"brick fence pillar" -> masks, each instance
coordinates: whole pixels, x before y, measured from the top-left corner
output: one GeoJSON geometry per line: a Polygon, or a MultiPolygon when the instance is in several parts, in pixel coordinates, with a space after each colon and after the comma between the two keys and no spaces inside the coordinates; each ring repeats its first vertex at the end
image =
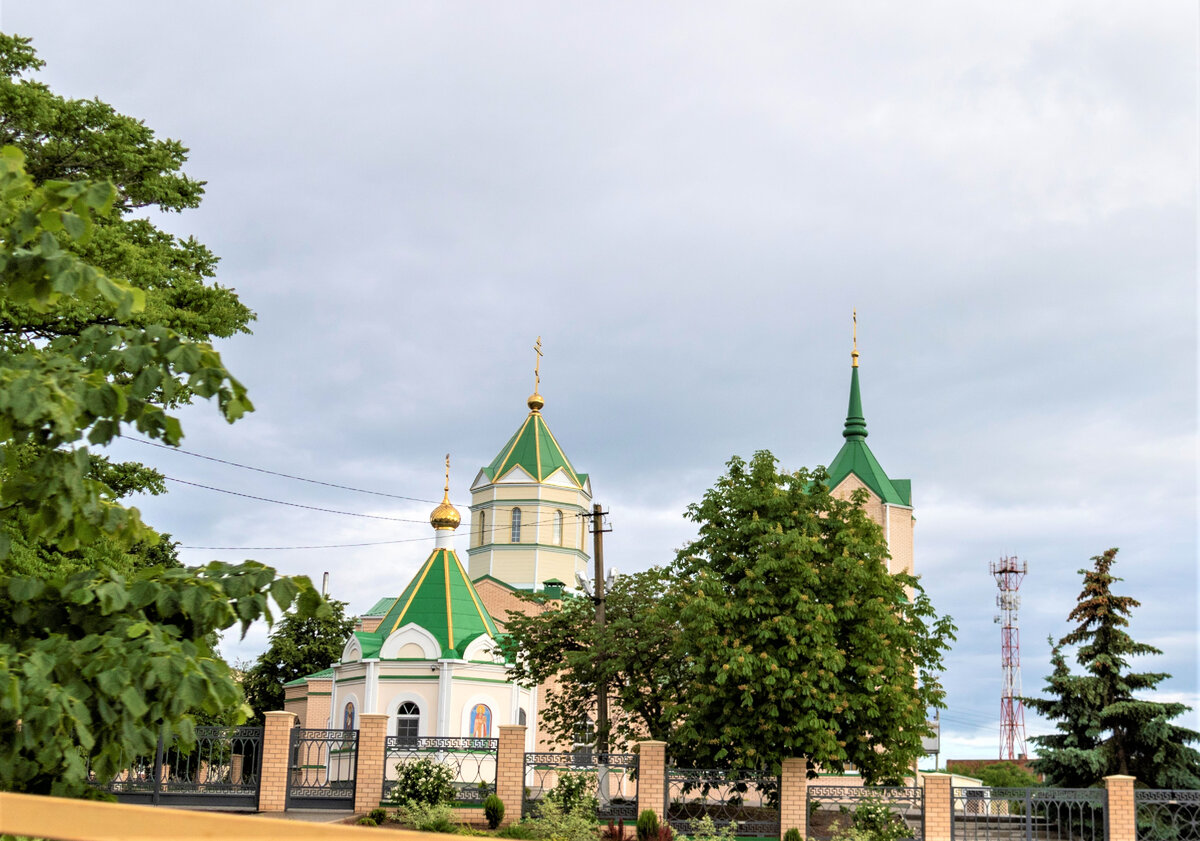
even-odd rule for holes
{"type": "Polygon", "coordinates": [[[388,716],[384,714],[364,714],[359,715],[359,730],[354,808],[355,812],[367,812],[379,806],[382,796],[388,716]]]}
{"type": "Polygon", "coordinates": [[[784,836],[790,828],[798,829],[802,838],[807,838],[807,761],[802,757],[785,759],[782,767],[780,785],[780,839],[784,836]]]}
{"type": "Polygon", "coordinates": [[[496,793],[506,807],[502,827],[521,820],[525,783],[525,757],[526,725],[500,725],[496,774],[496,793]]]}
{"type": "Polygon", "coordinates": [[[1107,841],[1136,841],[1136,810],[1134,785],[1136,777],[1124,775],[1112,775],[1104,777],[1107,794],[1106,816],[1108,828],[1107,841]]]}
{"type": "Polygon", "coordinates": [[[293,713],[281,711],[269,711],[264,714],[265,720],[262,747],[262,757],[258,809],[262,812],[281,812],[285,810],[290,771],[290,738],[292,728],[298,720],[293,713]]]}
{"type": "Polygon", "coordinates": [[[637,803],[638,817],[644,810],[652,810],[658,817],[660,825],[665,824],[667,819],[666,806],[667,802],[666,777],[666,743],[662,741],[647,740],[638,742],[639,759],[638,764],[638,798],[637,803]]]}
{"type": "Polygon", "coordinates": [[[952,778],[949,774],[923,774],[924,796],[923,818],[924,822],[924,841],[951,841],[953,815],[952,778]]]}

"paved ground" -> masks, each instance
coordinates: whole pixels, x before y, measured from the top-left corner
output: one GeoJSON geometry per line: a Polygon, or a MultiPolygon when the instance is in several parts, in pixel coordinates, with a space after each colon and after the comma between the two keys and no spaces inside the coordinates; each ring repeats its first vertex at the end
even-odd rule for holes
{"type": "Polygon", "coordinates": [[[354,811],[326,810],[303,810],[293,809],[285,812],[257,813],[262,816],[287,820],[318,823],[339,823],[354,815],[354,811]]]}

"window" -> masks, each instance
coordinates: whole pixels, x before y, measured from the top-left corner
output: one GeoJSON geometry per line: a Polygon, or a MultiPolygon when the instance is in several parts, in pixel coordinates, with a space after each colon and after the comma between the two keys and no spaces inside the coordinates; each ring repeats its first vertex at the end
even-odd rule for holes
{"type": "Polygon", "coordinates": [[[399,707],[397,711],[396,732],[400,745],[406,747],[416,747],[419,734],[420,715],[418,706],[412,702],[404,702],[399,707]]]}
{"type": "Polygon", "coordinates": [[[355,707],[353,701],[347,703],[344,709],[343,724],[343,730],[351,730],[355,729],[355,707]]]}
{"type": "Polygon", "coordinates": [[[552,542],[556,545],[563,546],[563,512],[560,510],[556,510],[553,515],[552,538],[552,542]]]}
{"type": "Polygon", "coordinates": [[[584,717],[576,726],[575,734],[574,753],[578,755],[590,756],[593,750],[596,740],[596,735],[595,722],[588,717],[584,717]]]}
{"type": "Polygon", "coordinates": [[[518,714],[518,724],[522,726],[527,725],[527,712],[523,709],[519,709],[518,714]]]}
{"type": "Polygon", "coordinates": [[[487,542],[486,531],[486,511],[478,511],[478,521],[479,525],[478,534],[478,543],[481,545],[487,542]]]}
{"type": "Polygon", "coordinates": [[[520,508],[513,508],[511,515],[511,535],[510,542],[518,544],[521,540],[521,517],[522,513],[520,508]]]}

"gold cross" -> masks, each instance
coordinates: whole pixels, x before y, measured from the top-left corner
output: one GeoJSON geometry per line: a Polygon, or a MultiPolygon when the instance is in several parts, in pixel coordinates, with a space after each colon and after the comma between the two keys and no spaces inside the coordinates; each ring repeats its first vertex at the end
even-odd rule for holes
{"type": "Polygon", "coordinates": [[[534,348],[537,355],[535,362],[535,388],[534,392],[538,393],[540,385],[540,359],[543,354],[541,347],[541,337],[538,335],[534,348]]]}
{"type": "Polygon", "coordinates": [[[447,452],[445,459],[445,482],[444,491],[448,494],[449,483],[450,461],[450,456],[447,452]]]}
{"type": "Polygon", "coordinates": [[[853,339],[852,356],[852,367],[858,367],[857,334],[857,320],[856,307],[852,312],[852,319],[853,323],[852,334],[853,339]]]}

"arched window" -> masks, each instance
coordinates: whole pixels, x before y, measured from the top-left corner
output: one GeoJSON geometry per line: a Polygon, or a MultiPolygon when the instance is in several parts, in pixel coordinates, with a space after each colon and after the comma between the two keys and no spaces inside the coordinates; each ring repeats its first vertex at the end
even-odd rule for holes
{"type": "Polygon", "coordinates": [[[486,533],[486,511],[482,510],[478,512],[479,520],[478,519],[479,525],[479,544],[481,545],[487,542],[486,533]]]}
{"type": "Polygon", "coordinates": [[[399,707],[397,711],[396,733],[401,747],[416,747],[419,734],[420,715],[418,706],[412,702],[404,702],[399,707]]]}
{"type": "Polygon", "coordinates": [[[563,512],[560,510],[556,510],[553,515],[552,536],[552,542],[556,545],[563,546],[563,512]]]}
{"type": "Polygon", "coordinates": [[[520,508],[513,508],[511,515],[511,535],[510,542],[518,544],[521,540],[521,517],[522,513],[520,508]]]}
{"type": "Polygon", "coordinates": [[[519,709],[518,714],[518,724],[522,726],[527,725],[527,712],[523,709],[519,709]]]}
{"type": "Polygon", "coordinates": [[[352,701],[346,704],[344,709],[343,724],[343,730],[351,730],[355,729],[355,707],[352,701]]]}

